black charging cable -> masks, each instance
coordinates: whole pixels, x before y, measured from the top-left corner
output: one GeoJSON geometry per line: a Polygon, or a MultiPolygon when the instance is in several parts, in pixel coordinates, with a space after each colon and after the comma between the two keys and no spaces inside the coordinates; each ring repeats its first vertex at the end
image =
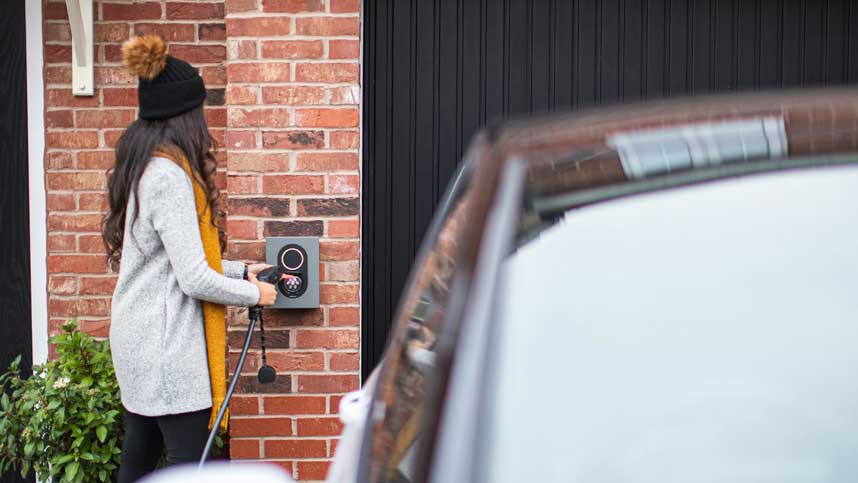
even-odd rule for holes
{"type": "MultiPolygon", "coordinates": [[[[199,463],[198,468],[202,468],[210,454],[220,426],[238,381],[249,350],[253,332],[257,322],[260,328],[260,341],[263,363],[258,373],[259,383],[272,383],[276,377],[276,372],[272,367],[267,365],[263,318],[262,316],[263,308],[257,305],[250,308],[248,329],[238,363],[224,401],[220,408],[214,424],[209,434],[207,442],[199,463]]],[[[259,281],[275,285],[282,279],[284,273],[280,268],[271,267],[264,270],[256,276],[259,281]]]]}
{"type": "Polygon", "coordinates": [[[258,379],[261,384],[273,383],[276,377],[276,372],[273,367],[269,366],[267,363],[265,337],[264,322],[260,311],[259,319],[261,352],[262,358],[262,365],[258,372],[258,379]]]}

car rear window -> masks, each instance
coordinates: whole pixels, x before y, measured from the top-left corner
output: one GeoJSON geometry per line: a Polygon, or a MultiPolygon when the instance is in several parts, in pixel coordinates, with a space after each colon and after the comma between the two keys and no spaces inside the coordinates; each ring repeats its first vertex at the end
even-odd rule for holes
{"type": "Polygon", "coordinates": [[[572,211],[522,247],[505,262],[490,368],[479,453],[480,482],[635,482],[850,482],[858,470],[858,384],[854,384],[858,342],[858,226],[854,223],[858,202],[858,167],[828,167],[732,179],[610,201],[572,211]]]}

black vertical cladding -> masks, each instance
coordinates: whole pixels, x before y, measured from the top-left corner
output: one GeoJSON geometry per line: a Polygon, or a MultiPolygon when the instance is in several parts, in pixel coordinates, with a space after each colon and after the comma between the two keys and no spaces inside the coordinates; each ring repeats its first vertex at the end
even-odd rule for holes
{"type": "Polygon", "coordinates": [[[530,94],[530,111],[536,113],[548,112],[551,108],[550,99],[552,95],[551,71],[553,23],[550,18],[552,2],[548,0],[537,0],[530,3],[529,7],[529,24],[530,34],[529,38],[530,80],[530,85],[528,90],[530,94]],[[538,25],[542,28],[533,28],[538,25]]]}
{"type": "Polygon", "coordinates": [[[758,68],[759,72],[758,79],[761,86],[780,86],[782,81],[782,66],[784,55],[783,48],[783,12],[784,6],[782,2],[760,0],[759,6],[760,10],[758,26],[759,44],[759,61],[758,68]],[[772,22],[772,18],[778,21],[772,22]]]}
{"type": "Polygon", "coordinates": [[[414,104],[413,133],[414,137],[413,154],[416,160],[418,153],[422,162],[415,163],[414,169],[415,177],[412,181],[414,188],[414,225],[419,226],[428,226],[435,203],[435,187],[438,131],[435,120],[436,104],[440,95],[436,88],[436,73],[437,51],[435,47],[437,40],[437,30],[435,26],[435,15],[436,3],[416,0],[413,19],[415,31],[413,37],[413,45],[415,72],[413,96],[414,104]],[[418,44],[425,48],[417,48],[418,44]]]}
{"type": "Polygon", "coordinates": [[[645,3],[641,1],[629,0],[623,0],[622,23],[623,27],[621,59],[618,63],[622,73],[622,87],[620,97],[632,101],[640,98],[644,95],[643,86],[641,80],[645,70],[643,54],[645,29],[643,24],[640,20],[643,16],[645,3]]]}
{"type": "Polygon", "coordinates": [[[481,0],[481,15],[484,32],[481,49],[481,54],[484,65],[480,88],[482,90],[480,98],[483,112],[480,118],[483,123],[501,117],[505,111],[505,85],[503,81],[506,73],[505,66],[505,25],[507,14],[505,5],[508,0],[481,0]]]}
{"type": "Polygon", "coordinates": [[[381,358],[394,310],[415,253],[440,197],[475,130],[493,120],[614,102],[723,91],[858,82],[858,6],[848,0],[364,0],[363,262],[362,307],[364,376],[381,358]]]}
{"type": "Polygon", "coordinates": [[[825,24],[825,12],[828,6],[828,1],[806,1],[805,6],[804,29],[803,33],[805,58],[802,67],[802,83],[813,84],[824,84],[824,64],[826,53],[825,24]]]}
{"type": "MultiPolygon", "coordinates": [[[[28,185],[27,116],[25,0],[6,0],[0,7],[0,99],[4,99],[0,106],[0,372],[4,371],[16,356],[22,355],[22,366],[27,373],[32,363],[32,335],[31,322],[28,185]]],[[[12,471],[0,478],[1,483],[32,481],[32,478],[22,479],[16,472],[12,471]]]]}
{"type": "Polygon", "coordinates": [[[846,39],[846,34],[848,27],[847,18],[848,5],[852,0],[828,0],[828,9],[825,20],[825,37],[826,51],[824,61],[825,65],[823,76],[830,83],[844,82],[846,78],[846,64],[843,60],[848,44],[840,39],[846,39]]]}
{"type": "Polygon", "coordinates": [[[598,58],[597,31],[597,12],[599,0],[577,0],[575,4],[575,12],[573,28],[576,41],[573,53],[576,57],[576,68],[573,74],[575,87],[573,107],[592,106],[596,101],[598,58]]]}
{"type": "Polygon", "coordinates": [[[531,102],[531,70],[533,66],[530,47],[531,39],[531,0],[508,0],[509,6],[509,15],[507,35],[509,39],[508,44],[508,58],[507,113],[522,112],[530,112],[531,102]]]}
{"type": "Polygon", "coordinates": [[[848,82],[853,83],[858,82],[858,7],[853,0],[846,0],[847,8],[848,12],[847,16],[848,20],[846,23],[846,36],[848,40],[845,50],[845,57],[847,64],[846,69],[848,78],[848,82]]]}
{"type": "Polygon", "coordinates": [[[645,0],[644,5],[644,16],[643,20],[645,34],[644,43],[644,75],[641,80],[644,85],[644,97],[651,99],[664,97],[666,93],[666,83],[665,74],[667,63],[666,40],[666,29],[669,24],[667,16],[666,0],[645,0]]]}
{"type": "Polygon", "coordinates": [[[760,0],[744,0],[737,3],[737,17],[734,49],[736,57],[737,71],[737,88],[742,89],[749,89],[758,83],[759,45],[758,5],[760,0]]]}
{"type": "MultiPolygon", "coordinates": [[[[414,117],[412,100],[415,93],[413,86],[414,77],[413,62],[409,62],[405,68],[394,68],[392,72],[391,95],[392,100],[391,113],[392,125],[397,134],[390,139],[392,161],[389,166],[391,180],[390,191],[391,234],[390,255],[394,262],[390,267],[390,284],[394,296],[398,295],[397,287],[401,287],[406,281],[409,267],[394,261],[412,257],[414,252],[414,240],[417,235],[414,229],[414,182],[418,181],[414,175],[415,157],[412,149],[414,132],[414,117]]],[[[411,14],[418,1],[414,0],[390,2],[392,17],[392,59],[406,58],[413,59],[411,44],[412,35],[411,14]]]]}
{"type": "Polygon", "coordinates": [[[781,63],[779,67],[782,72],[782,79],[781,86],[786,87],[794,87],[802,85],[802,68],[805,56],[804,22],[805,6],[806,0],[784,0],[783,3],[781,20],[782,22],[781,48],[781,63]]]}
{"type": "Polygon", "coordinates": [[[620,64],[618,60],[620,56],[620,42],[622,38],[620,27],[620,0],[605,0],[600,3],[599,20],[599,75],[598,83],[599,89],[598,99],[617,99],[620,95],[619,81],[620,75],[620,64]]]}
{"type": "Polygon", "coordinates": [[[668,22],[675,27],[668,30],[668,58],[667,62],[668,74],[668,94],[689,91],[690,78],[689,74],[690,34],[688,27],[690,2],[686,0],[669,0],[667,10],[669,15],[668,22]]]}
{"type": "Polygon", "coordinates": [[[713,22],[714,26],[714,90],[719,91],[729,91],[735,89],[737,85],[737,80],[735,64],[735,31],[736,9],[736,0],[716,1],[715,5],[713,22]]]}
{"type": "Polygon", "coordinates": [[[687,63],[691,72],[691,87],[689,93],[694,94],[704,94],[711,91],[713,87],[713,76],[714,24],[713,5],[716,0],[691,0],[689,29],[692,47],[687,63]]]}

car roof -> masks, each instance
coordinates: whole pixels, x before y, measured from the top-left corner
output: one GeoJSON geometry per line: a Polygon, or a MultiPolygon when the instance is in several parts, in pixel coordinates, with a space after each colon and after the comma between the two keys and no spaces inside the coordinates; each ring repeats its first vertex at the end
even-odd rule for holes
{"type": "MultiPolygon", "coordinates": [[[[751,117],[782,116],[798,130],[818,132],[820,136],[837,128],[856,128],[852,123],[858,116],[858,87],[843,86],[832,88],[764,91],[676,98],[627,104],[614,104],[554,113],[536,117],[518,118],[492,125],[486,129],[498,150],[509,156],[520,154],[529,161],[538,161],[541,155],[557,154],[572,147],[602,145],[605,137],[618,132],[643,130],[648,128],[704,122],[720,122],[751,117]]],[[[812,149],[809,145],[793,145],[799,152],[806,153],[812,149]]],[[[815,151],[831,151],[836,147],[830,145],[813,147],[815,151]]]]}
{"type": "MultiPolygon", "coordinates": [[[[670,186],[727,176],[737,176],[749,171],[757,172],[850,161],[833,157],[858,152],[858,87],[848,86],[819,89],[782,90],[692,97],[596,107],[495,123],[476,134],[464,158],[472,175],[469,191],[473,200],[468,218],[474,221],[465,233],[460,262],[473,268],[488,215],[496,201],[494,197],[501,178],[513,162],[526,164],[527,170],[526,204],[540,205],[532,201],[537,197],[541,200],[622,185],[636,185],[632,192],[663,189],[670,186]],[[783,144],[783,150],[766,157],[747,160],[738,169],[731,169],[727,159],[714,172],[712,164],[692,165],[691,169],[663,174],[659,179],[673,178],[672,182],[641,184],[643,179],[629,176],[615,141],[620,137],[632,138],[643,133],[678,131],[688,127],[731,126],[748,120],[773,121],[779,122],[780,136],[773,137],[783,144]],[[674,178],[677,173],[687,178],[674,178]]],[[[606,194],[600,191],[592,200],[606,194]]],[[[556,213],[546,213],[547,218],[556,213]]],[[[551,211],[556,211],[556,202],[551,211]]]]}

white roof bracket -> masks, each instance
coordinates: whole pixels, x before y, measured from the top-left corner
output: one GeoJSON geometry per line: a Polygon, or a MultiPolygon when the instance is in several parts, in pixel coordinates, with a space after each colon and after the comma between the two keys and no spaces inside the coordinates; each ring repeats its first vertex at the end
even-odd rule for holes
{"type": "Polygon", "coordinates": [[[72,36],[73,49],[72,62],[72,73],[73,79],[72,86],[73,96],[94,96],[94,43],[93,0],[66,0],[72,36]]]}

